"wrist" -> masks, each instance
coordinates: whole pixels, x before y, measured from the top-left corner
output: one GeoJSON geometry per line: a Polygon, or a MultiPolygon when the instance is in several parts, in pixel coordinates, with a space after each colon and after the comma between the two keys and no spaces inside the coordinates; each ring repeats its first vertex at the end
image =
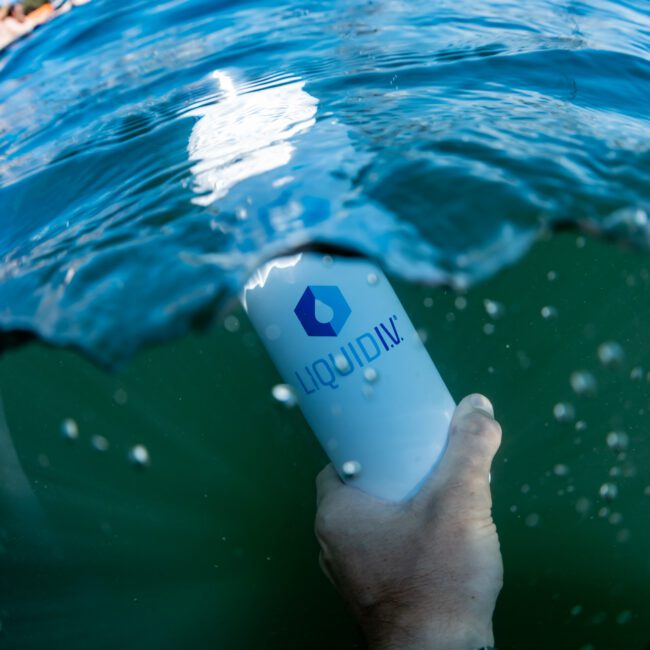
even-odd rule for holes
{"type": "Polygon", "coordinates": [[[411,624],[404,621],[391,623],[387,620],[365,631],[369,650],[478,650],[485,647],[491,647],[494,643],[492,625],[479,625],[453,620],[446,620],[438,622],[429,622],[425,625],[411,624]]]}

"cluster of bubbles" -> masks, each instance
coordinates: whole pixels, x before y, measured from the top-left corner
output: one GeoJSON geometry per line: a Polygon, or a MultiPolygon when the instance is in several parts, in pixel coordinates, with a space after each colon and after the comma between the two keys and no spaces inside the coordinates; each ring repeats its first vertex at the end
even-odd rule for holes
{"type": "MultiPolygon", "coordinates": [[[[141,444],[137,444],[129,449],[127,457],[130,463],[135,467],[147,467],[150,463],[150,457],[147,448],[141,444]]],[[[76,442],[80,438],[80,433],[78,423],[72,418],[66,418],[61,422],[60,429],[62,437],[70,443],[76,442]]],[[[101,453],[108,451],[110,444],[106,437],[95,433],[91,438],[90,443],[94,450],[101,453]]],[[[122,389],[117,389],[115,397],[118,404],[122,398],[122,394],[127,395],[122,389]]],[[[42,461],[40,465],[47,466],[42,461]]]]}

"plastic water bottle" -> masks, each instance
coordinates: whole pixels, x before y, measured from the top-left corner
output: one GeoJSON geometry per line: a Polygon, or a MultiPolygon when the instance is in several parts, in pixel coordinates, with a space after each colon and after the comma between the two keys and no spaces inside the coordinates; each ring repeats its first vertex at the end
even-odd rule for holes
{"type": "Polygon", "coordinates": [[[449,425],[455,404],[430,357],[385,275],[373,264],[358,257],[330,256],[310,251],[272,260],[251,277],[242,294],[242,302],[253,324],[285,382],[292,386],[304,415],[342,479],[377,497],[400,502],[413,496],[446,449],[449,425]]]}

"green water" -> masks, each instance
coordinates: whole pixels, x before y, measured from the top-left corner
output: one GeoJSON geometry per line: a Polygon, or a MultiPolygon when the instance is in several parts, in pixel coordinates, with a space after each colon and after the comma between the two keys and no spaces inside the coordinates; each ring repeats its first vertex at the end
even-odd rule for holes
{"type": "MultiPolygon", "coordinates": [[[[327,461],[297,410],[288,410],[273,401],[269,390],[279,379],[241,312],[235,311],[241,329],[232,333],[221,327],[143,353],[121,374],[107,375],[74,353],[32,345],[7,353],[0,361],[0,387],[14,447],[40,506],[12,493],[9,482],[10,456],[3,452],[0,539],[0,645],[9,648],[358,648],[362,641],[333,589],[319,572],[313,529],[315,475],[327,461]],[[145,444],[152,461],[141,471],[126,460],[130,447],[145,444]],[[65,441],[58,431],[64,418],[75,418],[80,434],[76,442],[65,441]],[[103,453],[91,447],[92,435],[105,436],[111,447],[103,453]]],[[[466,308],[453,291],[394,284],[417,326],[426,329],[429,350],[456,399],[476,390],[491,397],[504,430],[504,442],[493,467],[492,486],[506,573],[495,621],[498,648],[648,648],[650,495],[648,411],[650,356],[646,324],[650,319],[648,259],[638,254],[567,234],[542,240],[522,262],[466,294],[466,308]],[[619,367],[603,367],[597,356],[598,345],[610,339],[622,344],[627,356],[619,367]],[[596,395],[576,395],[568,380],[575,370],[590,370],[598,383],[596,395]],[[553,406],[570,401],[585,429],[554,419],[553,406]],[[605,444],[606,434],[621,429],[629,435],[629,446],[622,458],[605,444]],[[503,303],[504,313],[498,320],[486,315],[485,298],[503,303]],[[615,482],[619,495],[610,502],[598,496],[601,484],[615,482]],[[545,305],[557,308],[557,319],[543,319],[539,312],[545,305]],[[629,376],[636,367],[643,368],[641,381],[629,376]]]]}

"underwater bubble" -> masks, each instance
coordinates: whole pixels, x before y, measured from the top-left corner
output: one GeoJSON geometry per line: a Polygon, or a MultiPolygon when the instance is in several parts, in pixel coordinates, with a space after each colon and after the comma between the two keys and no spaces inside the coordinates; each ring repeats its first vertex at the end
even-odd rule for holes
{"type": "Polygon", "coordinates": [[[364,370],[363,375],[365,380],[370,383],[374,383],[377,379],[378,378],[378,374],[376,370],[371,367],[369,367],[364,370]]]}
{"type": "Polygon", "coordinates": [[[70,441],[74,441],[78,439],[79,435],[79,429],[77,424],[75,420],[71,418],[67,418],[62,421],[60,429],[62,435],[66,440],[70,441]]]}
{"type": "Polygon", "coordinates": [[[575,423],[575,427],[576,431],[583,431],[587,429],[587,424],[584,420],[579,420],[575,423]]]}
{"type": "Polygon", "coordinates": [[[562,477],[566,476],[570,473],[570,469],[567,465],[559,463],[561,464],[556,464],[553,469],[554,475],[562,477]]]}
{"type": "Polygon", "coordinates": [[[486,312],[491,318],[496,319],[501,318],[505,312],[505,308],[503,304],[486,298],[483,302],[484,307],[486,312]]]}
{"type": "Polygon", "coordinates": [[[103,452],[107,451],[109,447],[109,443],[107,439],[103,436],[99,435],[93,435],[91,439],[91,444],[94,449],[99,452],[103,452]]]}
{"type": "Polygon", "coordinates": [[[367,275],[367,281],[369,285],[373,286],[377,284],[379,280],[379,279],[376,273],[372,272],[367,275]]]}
{"type": "Polygon", "coordinates": [[[352,479],[356,478],[360,475],[361,471],[361,464],[357,461],[351,460],[343,463],[341,468],[343,476],[347,479],[352,479]]]}
{"type": "Polygon", "coordinates": [[[622,625],[630,622],[632,618],[632,613],[628,610],[624,610],[617,615],[616,619],[616,623],[620,625],[622,625]]]}
{"type": "Polygon", "coordinates": [[[622,529],[617,533],[616,537],[616,541],[620,543],[624,543],[630,540],[631,534],[629,530],[630,529],[622,529]]]}
{"type": "Polygon", "coordinates": [[[234,315],[230,315],[225,318],[223,324],[227,332],[234,333],[240,330],[240,322],[238,318],[234,315]]]}
{"type": "Polygon", "coordinates": [[[287,408],[293,408],[297,403],[297,398],[293,387],[288,384],[278,384],[273,386],[271,390],[272,397],[278,402],[287,408]]]}
{"type": "Polygon", "coordinates": [[[621,513],[616,512],[612,512],[609,517],[608,520],[610,524],[614,525],[618,525],[623,521],[623,517],[621,513]]]}
{"type": "Polygon", "coordinates": [[[608,447],[612,450],[617,452],[624,451],[628,448],[629,442],[629,436],[625,432],[619,431],[613,431],[608,433],[606,437],[606,443],[608,447]]]}
{"type": "Polygon", "coordinates": [[[642,367],[637,366],[632,369],[630,373],[630,378],[634,381],[642,381],[644,376],[644,371],[642,367]]]}
{"type": "Polygon", "coordinates": [[[523,484],[520,489],[521,493],[523,494],[527,494],[530,490],[530,485],[526,484],[523,484]]]}
{"type": "Polygon", "coordinates": [[[365,383],[362,387],[362,393],[364,397],[368,399],[373,397],[374,394],[374,390],[372,386],[365,383]]]}
{"type": "Polygon", "coordinates": [[[118,406],[124,406],[128,401],[128,395],[126,391],[122,388],[118,388],[113,395],[113,399],[118,406]]]}
{"type": "Polygon", "coordinates": [[[467,299],[463,296],[457,296],[454,302],[454,305],[456,309],[460,311],[464,310],[467,306],[467,299]]]}
{"type": "Polygon", "coordinates": [[[426,308],[430,308],[432,307],[434,303],[433,298],[429,297],[425,297],[423,303],[426,308]]]}
{"type": "Polygon", "coordinates": [[[128,460],[134,467],[139,468],[144,468],[150,465],[150,456],[148,451],[146,447],[141,444],[137,444],[131,448],[128,454],[128,460]]]}
{"type": "Polygon", "coordinates": [[[585,497],[580,497],[576,502],[575,507],[576,511],[580,514],[584,515],[588,513],[591,507],[591,503],[589,499],[585,497]]]}
{"type": "Polygon", "coordinates": [[[650,496],[650,485],[644,488],[644,495],[646,496],[650,496]]]}
{"type": "Polygon", "coordinates": [[[325,255],[322,257],[322,261],[323,265],[327,266],[331,266],[333,263],[333,257],[330,255],[325,255]]]}
{"type": "Polygon", "coordinates": [[[557,279],[558,275],[556,271],[550,270],[547,274],[547,279],[550,281],[554,281],[557,279]]]}
{"type": "Polygon", "coordinates": [[[525,519],[525,522],[526,526],[531,527],[536,527],[540,524],[541,520],[541,518],[539,514],[535,513],[530,513],[532,514],[527,515],[525,519]]]}
{"type": "Polygon", "coordinates": [[[241,221],[246,220],[248,217],[248,212],[245,207],[241,206],[237,208],[236,207],[235,214],[236,218],[241,221]]]}
{"type": "Polygon", "coordinates": [[[601,507],[598,512],[598,516],[601,518],[604,518],[608,516],[611,510],[607,507],[601,507]]]}
{"type": "Polygon", "coordinates": [[[426,344],[426,343],[428,339],[428,333],[426,329],[422,328],[418,328],[416,332],[417,336],[419,340],[422,344],[426,344]]]}
{"type": "Polygon", "coordinates": [[[599,490],[599,494],[601,498],[605,499],[612,500],[616,498],[618,494],[618,488],[616,484],[612,483],[605,483],[600,486],[599,490]]]}
{"type": "Polygon", "coordinates": [[[578,236],[576,239],[576,247],[581,249],[585,247],[586,243],[586,239],[582,236],[578,236]]]}
{"type": "Polygon", "coordinates": [[[556,420],[563,423],[573,421],[575,417],[575,411],[574,407],[569,403],[565,402],[561,402],[556,404],[553,408],[553,414],[556,420]]]}
{"type": "Polygon", "coordinates": [[[621,476],[622,472],[621,468],[616,466],[612,466],[614,467],[611,467],[608,473],[610,477],[615,478],[621,476]]]}
{"type": "Polygon", "coordinates": [[[597,384],[593,374],[585,370],[574,371],[570,376],[570,385],[576,394],[583,395],[592,395],[596,393],[597,384]]]}
{"type": "Polygon", "coordinates": [[[543,319],[548,320],[554,319],[558,317],[558,312],[556,308],[552,306],[548,305],[541,308],[540,312],[543,319]]]}
{"type": "Polygon", "coordinates": [[[483,326],[483,332],[487,335],[491,335],[494,333],[495,329],[495,325],[492,323],[485,323],[483,326]]]}
{"type": "Polygon", "coordinates": [[[575,605],[575,606],[571,608],[570,612],[571,616],[577,616],[581,614],[583,610],[583,609],[581,605],[575,605]]]}
{"type": "Polygon", "coordinates": [[[446,315],[446,321],[450,323],[455,322],[456,318],[456,314],[452,312],[448,312],[446,315]]]}
{"type": "Polygon", "coordinates": [[[597,355],[602,364],[607,367],[618,366],[623,363],[625,355],[624,351],[621,345],[614,341],[608,341],[599,345],[597,349],[597,355]]]}

